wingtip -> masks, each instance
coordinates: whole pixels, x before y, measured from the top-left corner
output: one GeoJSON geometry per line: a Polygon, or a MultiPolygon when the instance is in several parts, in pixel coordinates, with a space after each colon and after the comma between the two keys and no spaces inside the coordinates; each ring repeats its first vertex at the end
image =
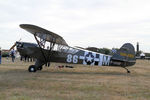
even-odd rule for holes
{"type": "Polygon", "coordinates": [[[18,25],[22,28],[23,24],[18,25]]]}
{"type": "Polygon", "coordinates": [[[19,25],[21,28],[32,27],[30,26],[34,27],[38,27],[38,26],[31,24],[21,24],[19,25]]]}
{"type": "Polygon", "coordinates": [[[22,29],[23,28],[30,25],[31,24],[21,24],[19,25],[22,29]]]}
{"type": "Polygon", "coordinates": [[[25,28],[30,26],[34,26],[30,24],[20,24],[20,26],[19,24],[20,28],[25,28]]]}

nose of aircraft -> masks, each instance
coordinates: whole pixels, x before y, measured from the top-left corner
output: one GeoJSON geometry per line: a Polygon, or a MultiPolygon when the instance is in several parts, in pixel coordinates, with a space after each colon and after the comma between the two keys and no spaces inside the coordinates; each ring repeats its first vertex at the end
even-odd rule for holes
{"type": "Polygon", "coordinates": [[[16,47],[21,56],[25,56],[26,55],[25,51],[24,44],[23,42],[18,42],[17,40],[16,45],[16,47]]]}
{"type": "Polygon", "coordinates": [[[17,41],[16,43],[16,47],[19,48],[23,48],[23,44],[24,43],[20,42],[17,41]]]}

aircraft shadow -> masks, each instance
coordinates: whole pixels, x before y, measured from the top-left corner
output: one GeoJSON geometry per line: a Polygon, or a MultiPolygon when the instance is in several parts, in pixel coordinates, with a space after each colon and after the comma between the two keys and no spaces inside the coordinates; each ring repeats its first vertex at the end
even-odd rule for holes
{"type": "Polygon", "coordinates": [[[121,76],[131,75],[125,72],[124,73],[122,72],[61,72],[57,71],[53,72],[47,71],[43,71],[39,73],[43,73],[56,74],[67,74],[65,75],[69,74],[67,75],[76,74],[78,75],[83,74],[96,75],[112,75],[110,76],[115,75],[123,75],[121,76]]]}
{"type": "Polygon", "coordinates": [[[113,71],[109,72],[110,71],[106,72],[74,72],[70,71],[72,72],[60,71],[52,71],[46,70],[42,71],[38,71],[34,73],[35,72],[28,72],[28,70],[20,69],[16,69],[18,70],[14,69],[12,70],[5,71],[5,73],[11,73],[9,74],[13,73],[12,74],[17,72],[19,74],[20,73],[21,74],[25,73],[23,74],[32,74],[30,73],[35,74],[60,74],[73,75],[71,74],[78,75],[83,75],[81,74],[85,75],[85,74],[89,75],[87,74],[92,75],[106,75],[109,76],[107,75],[113,76],[111,75],[116,76],[114,75],[124,76],[128,75],[128,76],[132,75],[132,71],[130,74],[125,72],[116,72],[118,71],[111,72],[113,71]]]}

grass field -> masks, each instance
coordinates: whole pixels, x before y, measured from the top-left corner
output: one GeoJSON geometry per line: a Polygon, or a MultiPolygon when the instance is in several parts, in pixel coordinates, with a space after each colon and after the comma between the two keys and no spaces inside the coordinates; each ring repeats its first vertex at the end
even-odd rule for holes
{"type": "Polygon", "coordinates": [[[27,72],[28,66],[33,63],[29,63],[17,61],[13,63],[8,59],[3,58],[2,64],[0,66],[0,100],[150,100],[150,61],[144,60],[146,61],[138,60],[135,66],[129,68],[131,72],[130,74],[127,74],[125,70],[121,68],[111,67],[105,67],[107,66],[99,67],[95,66],[91,67],[92,66],[86,66],[76,65],[74,69],[64,68],[60,69],[56,67],[58,64],[53,63],[52,62],[51,67],[46,67],[41,71],[39,71],[35,73],[31,73],[27,72]]]}

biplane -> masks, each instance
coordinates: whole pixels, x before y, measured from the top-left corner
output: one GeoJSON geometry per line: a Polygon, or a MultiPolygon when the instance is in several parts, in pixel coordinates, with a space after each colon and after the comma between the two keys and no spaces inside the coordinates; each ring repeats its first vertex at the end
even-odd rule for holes
{"type": "Polygon", "coordinates": [[[135,64],[136,62],[135,55],[135,51],[133,45],[129,43],[126,43],[118,50],[112,55],[107,55],[100,53],[94,52],[80,48],[74,47],[69,46],[63,38],[57,34],[54,33],[45,29],[34,25],[26,24],[21,24],[20,27],[31,33],[34,37],[37,42],[37,44],[33,43],[21,42],[16,42],[17,48],[17,49],[22,56],[27,55],[36,59],[36,61],[34,65],[30,65],[28,69],[29,72],[35,72],[38,70],[42,70],[43,67],[42,66],[48,62],[52,62],[70,64],[81,64],[93,66],[119,66],[125,69],[126,69],[127,73],[131,73],[130,72],[127,68],[129,66],[131,66],[135,64]],[[47,41],[49,48],[46,48],[45,45],[47,41]]]}

